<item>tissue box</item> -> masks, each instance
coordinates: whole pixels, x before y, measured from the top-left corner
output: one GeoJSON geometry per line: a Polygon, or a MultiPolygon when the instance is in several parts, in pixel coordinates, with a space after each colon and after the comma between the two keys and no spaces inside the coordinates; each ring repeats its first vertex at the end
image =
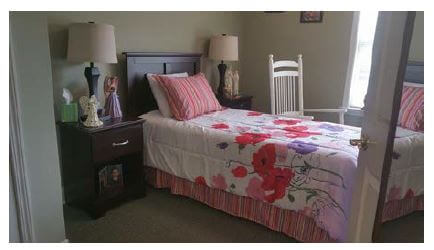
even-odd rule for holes
{"type": "Polygon", "coordinates": [[[77,103],[72,103],[70,104],[63,104],[61,110],[61,121],[64,122],[77,122],[78,120],[78,108],[77,103]]]}

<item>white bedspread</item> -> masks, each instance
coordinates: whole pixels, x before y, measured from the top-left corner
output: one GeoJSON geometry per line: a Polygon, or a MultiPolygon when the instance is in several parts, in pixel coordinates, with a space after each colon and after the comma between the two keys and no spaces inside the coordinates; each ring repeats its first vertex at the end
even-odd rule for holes
{"type": "Polygon", "coordinates": [[[388,192],[386,200],[387,201],[411,197],[423,194],[424,188],[424,134],[410,130],[401,127],[397,127],[393,153],[391,172],[389,176],[388,187],[388,192]]]}
{"type": "MultiPolygon", "coordinates": [[[[328,231],[331,237],[342,241],[346,236],[348,213],[355,170],[357,163],[358,149],[349,145],[349,139],[360,137],[360,128],[323,122],[303,121],[242,110],[227,109],[186,121],[179,121],[161,116],[158,110],[141,116],[144,120],[144,153],[146,165],[157,168],[170,174],[192,181],[237,194],[269,202],[278,207],[302,212],[306,215],[313,217],[318,225],[328,231]]],[[[406,196],[423,194],[423,134],[398,128],[391,174],[389,182],[388,200],[400,199],[406,196]]]]}

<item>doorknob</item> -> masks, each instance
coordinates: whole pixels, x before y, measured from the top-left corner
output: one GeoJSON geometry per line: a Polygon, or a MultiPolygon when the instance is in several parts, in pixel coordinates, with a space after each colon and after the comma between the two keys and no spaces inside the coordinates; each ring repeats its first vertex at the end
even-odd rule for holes
{"type": "Polygon", "coordinates": [[[350,145],[355,146],[357,146],[360,150],[364,150],[364,151],[368,148],[368,144],[375,144],[375,142],[370,140],[369,139],[367,136],[363,135],[362,134],[360,139],[350,139],[350,145]]]}

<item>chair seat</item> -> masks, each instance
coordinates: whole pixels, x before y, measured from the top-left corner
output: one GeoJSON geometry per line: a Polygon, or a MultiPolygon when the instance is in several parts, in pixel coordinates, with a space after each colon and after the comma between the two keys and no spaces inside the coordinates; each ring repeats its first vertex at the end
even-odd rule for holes
{"type": "Polygon", "coordinates": [[[301,115],[300,112],[296,111],[292,112],[286,112],[280,115],[290,118],[292,118],[306,120],[310,120],[310,121],[314,119],[314,117],[312,116],[301,115]]]}

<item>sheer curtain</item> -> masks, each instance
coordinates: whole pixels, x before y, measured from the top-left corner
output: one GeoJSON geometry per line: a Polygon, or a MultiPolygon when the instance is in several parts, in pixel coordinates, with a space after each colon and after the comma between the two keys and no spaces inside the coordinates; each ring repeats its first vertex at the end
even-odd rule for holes
{"type": "Polygon", "coordinates": [[[357,42],[353,65],[349,97],[349,108],[359,109],[364,106],[364,98],[366,94],[369,81],[371,62],[372,50],[378,16],[378,12],[374,11],[361,11],[359,15],[357,38],[357,42]]]}

